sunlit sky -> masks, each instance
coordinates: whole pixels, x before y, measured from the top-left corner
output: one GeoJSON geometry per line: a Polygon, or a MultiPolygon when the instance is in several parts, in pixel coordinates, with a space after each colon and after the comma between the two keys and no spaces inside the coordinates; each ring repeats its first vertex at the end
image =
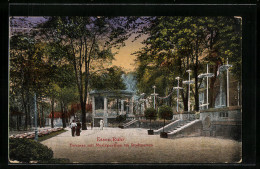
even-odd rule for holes
{"type": "Polygon", "coordinates": [[[133,42],[132,41],[134,38],[134,36],[131,36],[125,43],[127,44],[123,47],[119,49],[118,54],[115,55],[115,60],[113,60],[112,65],[120,66],[121,67],[125,69],[125,71],[133,71],[137,66],[135,63],[136,56],[131,54],[137,51],[143,47],[143,43],[142,45],[141,43],[144,38],[145,37],[142,37],[133,42]]]}
{"type": "MultiPolygon", "coordinates": [[[[135,35],[133,35],[126,41],[125,42],[125,46],[120,48],[119,50],[114,49],[113,52],[117,52],[117,54],[113,57],[116,58],[112,61],[112,65],[110,66],[119,66],[123,68],[123,70],[127,72],[134,71],[137,66],[135,63],[136,56],[131,53],[133,53],[137,51],[144,46],[140,43],[144,40],[144,36],[140,37],[140,38],[133,42],[131,41],[134,39],[135,35]]],[[[43,17],[26,17],[24,18],[32,23],[34,23],[41,22],[45,20],[43,17]]],[[[22,22],[21,27],[28,27],[27,23],[23,23],[22,22]]],[[[17,18],[19,17],[14,17],[17,18]]],[[[20,16],[19,18],[21,18],[20,16]]]]}

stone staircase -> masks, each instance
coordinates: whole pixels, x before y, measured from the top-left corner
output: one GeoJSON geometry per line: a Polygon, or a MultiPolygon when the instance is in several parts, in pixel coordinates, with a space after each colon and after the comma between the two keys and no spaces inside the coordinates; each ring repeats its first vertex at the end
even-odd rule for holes
{"type": "MultiPolygon", "coordinates": [[[[164,127],[164,132],[167,132],[172,130],[183,123],[183,121],[181,120],[176,120],[172,122],[165,126],[164,127]]],[[[163,131],[163,127],[159,128],[158,130],[154,130],[154,134],[161,134],[159,133],[163,131]]]]}
{"type": "Polygon", "coordinates": [[[168,137],[170,138],[175,137],[173,138],[179,137],[195,135],[200,135],[200,133],[202,129],[202,124],[201,120],[197,119],[193,120],[185,120],[184,122],[173,129],[168,131],[168,137]]]}
{"type": "Polygon", "coordinates": [[[135,119],[134,119],[130,121],[124,124],[123,123],[123,128],[126,128],[139,121],[135,119]]]}
{"type": "MultiPolygon", "coordinates": [[[[200,133],[202,129],[202,124],[201,120],[197,119],[193,119],[187,120],[189,119],[183,120],[179,119],[172,122],[164,127],[164,132],[167,132],[168,134],[168,138],[172,138],[188,136],[194,135],[200,135],[200,133]]],[[[163,131],[163,128],[161,128],[157,130],[154,130],[154,134],[161,134],[159,133],[163,131]]]]}

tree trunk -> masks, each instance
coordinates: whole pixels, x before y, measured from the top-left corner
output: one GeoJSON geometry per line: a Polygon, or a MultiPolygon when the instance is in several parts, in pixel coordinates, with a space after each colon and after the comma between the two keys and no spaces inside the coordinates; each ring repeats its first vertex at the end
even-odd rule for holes
{"type": "Polygon", "coordinates": [[[31,116],[30,103],[30,98],[29,100],[30,96],[29,93],[29,89],[27,89],[27,94],[26,95],[27,99],[26,103],[27,101],[27,108],[28,116],[27,117],[29,126],[30,126],[31,129],[32,125],[31,120],[31,116]]]}
{"type": "Polygon", "coordinates": [[[151,129],[151,117],[150,119],[150,131],[151,129]]]}
{"type": "MultiPolygon", "coordinates": [[[[38,105],[37,104],[37,109],[40,111],[36,111],[38,112],[39,122],[40,128],[42,128],[42,120],[41,113],[40,109],[38,109],[38,105]]],[[[40,105],[39,104],[39,106],[40,106],[40,105]]]]}
{"type": "Polygon", "coordinates": [[[195,111],[199,111],[199,101],[198,86],[198,56],[199,58],[198,53],[198,47],[199,49],[198,42],[198,37],[197,35],[196,45],[195,60],[194,70],[195,86],[195,93],[194,97],[195,101],[195,111]]]}
{"type": "MultiPolygon", "coordinates": [[[[186,91],[184,95],[184,91],[183,90],[181,90],[182,101],[183,100],[184,111],[188,111],[188,89],[186,91]],[[185,94],[186,94],[186,97],[185,97],[185,94]]],[[[188,87],[187,87],[188,88],[188,87]]]]}
{"type": "Polygon", "coordinates": [[[45,119],[43,109],[43,104],[41,107],[41,112],[42,116],[41,114],[42,118],[42,127],[45,127],[45,121],[44,123],[45,119]]]}
{"type": "MultiPolygon", "coordinates": [[[[198,86],[198,65],[196,60],[196,63],[194,69],[194,74],[195,78],[194,76],[195,80],[195,93],[194,97],[195,101],[195,111],[199,111],[199,101],[198,86]]],[[[196,59],[197,60],[197,56],[196,59]]]]}
{"type": "Polygon", "coordinates": [[[116,99],[117,103],[117,115],[119,115],[119,103],[118,99],[116,99]]]}
{"type": "Polygon", "coordinates": [[[18,132],[20,130],[19,125],[19,115],[17,115],[17,126],[16,124],[17,127],[18,132]]]}
{"type": "Polygon", "coordinates": [[[165,117],[164,119],[164,121],[163,132],[164,132],[165,121],[165,117]]]}
{"type": "Polygon", "coordinates": [[[51,128],[54,128],[54,100],[52,97],[51,104],[51,128]]]}
{"type": "Polygon", "coordinates": [[[62,120],[63,128],[66,128],[65,116],[64,107],[62,102],[60,102],[61,108],[62,120]]]}
{"type": "Polygon", "coordinates": [[[214,87],[217,77],[216,79],[216,75],[210,79],[209,92],[209,108],[213,108],[215,105],[215,92],[214,87]]]}
{"type": "Polygon", "coordinates": [[[82,130],[87,130],[86,121],[86,111],[85,106],[86,108],[86,103],[82,102],[81,103],[82,117],[82,130]]]}
{"type": "Polygon", "coordinates": [[[27,106],[25,101],[23,89],[22,90],[22,100],[25,113],[25,119],[24,130],[27,130],[28,124],[28,115],[27,106]]]}

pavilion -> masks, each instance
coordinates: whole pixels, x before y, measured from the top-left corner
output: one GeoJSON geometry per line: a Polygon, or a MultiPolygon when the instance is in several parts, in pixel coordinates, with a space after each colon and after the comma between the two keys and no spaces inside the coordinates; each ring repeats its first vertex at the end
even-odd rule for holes
{"type": "Polygon", "coordinates": [[[99,126],[99,122],[102,118],[104,121],[104,126],[106,127],[110,123],[114,121],[118,115],[126,115],[127,119],[134,119],[133,109],[134,97],[134,93],[133,91],[123,90],[98,90],[94,90],[89,93],[89,94],[92,101],[92,119],[94,123],[94,126],[99,126]]]}

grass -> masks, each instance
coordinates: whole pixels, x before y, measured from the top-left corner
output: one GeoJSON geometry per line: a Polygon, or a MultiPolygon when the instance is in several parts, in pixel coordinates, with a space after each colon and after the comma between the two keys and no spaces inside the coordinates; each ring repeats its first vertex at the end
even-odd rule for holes
{"type": "Polygon", "coordinates": [[[66,132],[68,130],[63,129],[62,130],[50,133],[50,134],[40,137],[38,137],[38,141],[41,142],[45,140],[49,139],[62,133],[66,132]]]}
{"type": "Polygon", "coordinates": [[[38,163],[43,164],[55,164],[66,163],[70,163],[70,160],[66,158],[53,158],[53,159],[46,161],[41,161],[38,163]]]}

